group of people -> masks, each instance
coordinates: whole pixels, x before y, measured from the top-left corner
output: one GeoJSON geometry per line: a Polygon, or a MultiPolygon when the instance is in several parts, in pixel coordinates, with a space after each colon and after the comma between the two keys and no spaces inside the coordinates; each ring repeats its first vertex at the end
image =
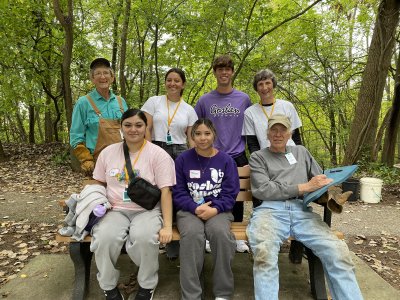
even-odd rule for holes
{"type": "Polygon", "coordinates": [[[214,60],[213,69],[218,88],[200,97],[194,108],[185,102],[182,97],[186,81],[185,74],[180,68],[172,68],[165,75],[165,95],[150,97],[140,109],[128,109],[125,100],[112,94],[110,87],[115,78],[109,61],[103,58],[95,59],[90,66],[90,77],[95,86],[94,90],[77,101],[74,108],[70,137],[70,144],[84,172],[106,187],[107,197],[113,208],[93,227],[91,249],[95,255],[98,282],[107,299],[124,299],[117,287],[119,276],[116,264],[121,249],[124,245],[129,256],[139,268],[137,279],[139,287],[135,300],[152,299],[158,280],[158,256],[160,244],[167,244],[167,255],[174,259],[179,251],[181,299],[202,299],[203,293],[201,279],[206,246],[208,242],[213,259],[213,293],[216,300],[231,299],[235,290],[231,266],[236,251],[248,251],[246,241],[236,241],[230,229],[231,222],[243,220],[243,202],[235,202],[239,189],[238,166],[249,166],[251,170],[251,187],[255,198],[253,211],[247,231],[250,246],[254,256],[253,276],[256,299],[278,299],[279,283],[277,260],[280,244],[291,235],[302,242],[320,258],[327,273],[328,283],[333,299],[362,299],[347,246],[334,235],[318,215],[309,210],[303,212],[301,198],[304,193],[317,190],[330,182],[309,152],[302,145],[299,131],[301,121],[293,105],[288,101],[275,99],[274,90],[277,84],[275,76],[270,70],[262,70],[254,76],[253,86],[260,98],[258,103],[252,104],[248,95],[231,87],[235,66],[229,55],[221,55],[214,60]],[[134,202],[126,194],[131,179],[127,171],[124,147],[128,148],[134,176],[142,177],[161,190],[161,201],[149,211],[134,202]],[[180,234],[180,244],[171,243],[174,218],[180,234]],[[251,156],[248,161],[246,154],[246,143],[251,156]],[[107,134],[116,138],[108,140],[107,134]]]}

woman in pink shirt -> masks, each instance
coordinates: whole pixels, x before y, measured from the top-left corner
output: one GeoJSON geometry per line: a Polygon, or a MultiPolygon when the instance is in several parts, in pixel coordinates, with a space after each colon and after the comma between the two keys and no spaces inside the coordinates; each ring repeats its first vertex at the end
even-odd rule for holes
{"type": "Polygon", "coordinates": [[[152,299],[155,288],[158,282],[158,265],[159,243],[165,244],[170,242],[172,238],[172,200],[170,188],[175,184],[175,174],[174,163],[168,153],[158,146],[146,141],[145,137],[147,122],[144,112],[137,109],[129,109],[122,115],[121,124],[121,132],[124,138],[123,142],[110,145],[102,151],[98,159],[93,174],[93,178],[101,183],[106,185],[107,197],[113,208],[93,227],[92,236],[91,251],[95,253],[95,258],[98,271],[97,277],[100,286],[104,291],[107,299],[123,299],[117,287],[119,275],[119,271],[114,267],[124,243],[128,255],[139,268],[137,279],[139,284],[139,289],[135,300],[152,299]],[[130,180],[125,164],[123,145],[127,145],[134,175],[142,177],[161,190],[161,201],[151,210],[147,210],[132,201],[127,195],[126,190],[130,180]]]}

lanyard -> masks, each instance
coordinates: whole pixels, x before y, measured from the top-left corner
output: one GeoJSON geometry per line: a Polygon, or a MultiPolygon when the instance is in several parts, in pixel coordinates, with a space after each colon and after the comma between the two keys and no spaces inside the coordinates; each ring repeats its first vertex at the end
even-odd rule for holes
{"type": "Polygon", "coordinates": [[[168,127],[168,133],[169,131],[170,125],[172,122],[173,118],[174,118],[177,111],[182,101],[182,98],[180,98],[178,105],[177,105],[171,118],[170,119],[169,104],[168,99],[166,95],[167,108],[168,110],[168,119],[167,123],[168,127]]]}
{"type": "MultiPolygon", "coordinates": [[[[134,170],[134,167],[139,158],[140,155],[147,141],[145,138],[144,141],[134,161],[132,165],[132,170],[134,170]]],[[[128,185],[129,183],[129,176],[126,166],[124,167],[125,175],[125,180],[128,185]]]]}
{"type": "Polygon", "coordinates": [[[273,114],[274,109],[276,101],[273,102],[272,108],[269,117],[263,106],[261,101],[260,100],[259,105],[260,105],[262,110],[268,121],[269,121],[269,120],[273,114]]]}

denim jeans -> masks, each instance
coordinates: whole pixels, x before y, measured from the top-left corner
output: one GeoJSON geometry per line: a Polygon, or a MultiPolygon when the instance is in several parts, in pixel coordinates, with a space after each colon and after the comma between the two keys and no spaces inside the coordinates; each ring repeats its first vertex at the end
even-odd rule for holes
{"type": "Polygon", "coordinates": [[[305,245],[321,260],[326,275],[329,288],[332,298],[336,300],[357,299],[363,299],[355,276],[353,263],[346,243],[336,237],[327,224],[323,222],[318,214],[312,212],[311,208],[307,211],[303,211],[301,199],[282,201],[263,201],[262,205],[254,209],[247,230],[250,245],[254,255],[253,275],[254,279],[255,299],[278,299],[279,281],[278,256],[281,244],[291,236],[305,245]]]}

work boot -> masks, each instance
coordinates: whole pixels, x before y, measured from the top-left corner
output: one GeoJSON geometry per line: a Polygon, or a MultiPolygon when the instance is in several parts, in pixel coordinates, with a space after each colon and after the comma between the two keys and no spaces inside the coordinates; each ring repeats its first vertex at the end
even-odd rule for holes
{"type": "Polygon", "coordinates": [[[353,192],[352,191],[348,191],[344,193],[342,193],[342,189],[336,186],[332,186],[328,188],[328,196],[327,207],[334,213],[341,213],[343,210],[343,206],[353,192]]]}

